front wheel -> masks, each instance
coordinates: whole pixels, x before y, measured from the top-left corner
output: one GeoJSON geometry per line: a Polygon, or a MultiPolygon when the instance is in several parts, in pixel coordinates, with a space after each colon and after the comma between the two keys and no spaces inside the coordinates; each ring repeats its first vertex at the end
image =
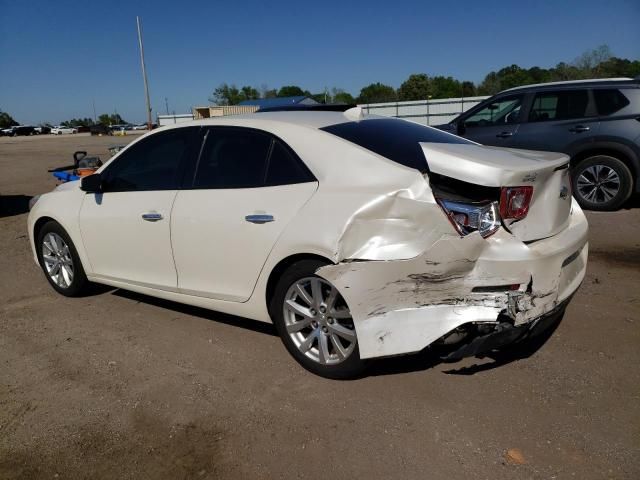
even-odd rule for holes
{"type": "Polygon", "coordinates": [[[618,210],[630,197],[633,187],[633,177],[628,167],[620,159],[606,155],[596,155],[583,160],[573,168],[572,177],[574,195],[580,206],[588,210],[605,211],[618,210]]]}
{"type": "Polygon", "coordinates": [[[56,221],[49,221],[39,230],[36,242],[36,246],[39,262],[46,277],[53,288],[60,294],[71,297],[81,295],[89,284],[78,255],[73,243],[65,230],[56,221]]]}
{"type": "Polygon", "coordinates": [[[355,378],[363,372],[366,365],[359,355],[356,332],[349,308],[335,286],[315,274],[315,270],[327,264],[317,260],[300,260],[287,269],[278,282],[270,306],[271,315],[277,331],[288,351],[304,368],[325,378],[338,379],[355,378]]]}

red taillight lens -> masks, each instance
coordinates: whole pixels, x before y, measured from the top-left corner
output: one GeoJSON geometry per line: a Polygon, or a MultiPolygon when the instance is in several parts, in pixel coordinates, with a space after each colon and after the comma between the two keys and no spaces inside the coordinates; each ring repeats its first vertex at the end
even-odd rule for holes
{"type": "Polygon", "coordinates": [[[533,192],[533,186],[520,186],[518,187],[503,187],[501,191],[500,208],[500,212],[502,219],[508,219],[519,220],[527,216],[533,192]]]}

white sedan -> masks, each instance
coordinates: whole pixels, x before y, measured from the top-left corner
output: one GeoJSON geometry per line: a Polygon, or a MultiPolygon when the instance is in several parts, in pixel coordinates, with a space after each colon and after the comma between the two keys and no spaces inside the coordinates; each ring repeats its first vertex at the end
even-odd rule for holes
{"type": "Polygon", "coordinates": [[[78,133],[78,129],[71,127],[60,126],[56,126],[52,128],[50,133],[55,135],[70,134],[74,134],[78,133]]]}
{"type": "Polygon", "coordinates": [[[333,379],[361,375],[367,359],[418,352],[428,347],[446,360],[479,355],[551,332],[584,277],[587,259],[587,221],[571,195],[567,155],[486,147],[441,131],[402,120],[365,115],[357,108],[342,112],[318,111],[280,111],[202,120],[156,129],[128,145],[94,174],[40,196],[30,213],[27,227],[35,258],[53,288],[67,297],[80,294],[90,281],[266,322],[273,322],[287,350],[308,370],[333,379]]]}

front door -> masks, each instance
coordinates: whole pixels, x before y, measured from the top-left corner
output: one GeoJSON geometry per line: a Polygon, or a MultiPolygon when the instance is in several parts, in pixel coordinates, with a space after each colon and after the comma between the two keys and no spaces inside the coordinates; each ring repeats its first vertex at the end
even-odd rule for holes
{"type": "Polygon", "coordinates": [[[520,123],[520,116],[523,104],[524,94],[516,94],[500,98],[473,111],[463,120],[464,124],[464,137],[484,145],[498,146],[503,147],[511,147],[518,134],[520,123]]]}
{"type": "Polygon", "coordinates": [[[157,288],[174,290],[177,286],[177,278],[172,254],[170,232],[171,211],[181,178],[183,164],[190,150],[190,143],[198,128],[178,128],[148,135],[125,150],[103,169],[103,193],[85,194],[80,213],[80,225],[83,242],[91,264],[93,274],[97,277],[157,288]]]}
{"type": "Polygon", "coordinates": [[[181,190],[176,197],[171,221],[172,241],[180,291],[187,294],[238,302],[246,301],[251,295],[265,261],[278,238],[292,219],[317,189],[317,182],[296,154],[279,139],[259,130],[235,127],[215,127],[207,130],[204,147],[196,166],[192,188],[181,190]]]}

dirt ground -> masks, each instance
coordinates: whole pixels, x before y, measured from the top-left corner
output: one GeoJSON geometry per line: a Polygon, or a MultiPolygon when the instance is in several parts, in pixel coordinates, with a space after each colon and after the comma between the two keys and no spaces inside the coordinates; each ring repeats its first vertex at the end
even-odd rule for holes
{"type": "Polygon", "coordinates": [[[124,479],[241,478],[295,478],[564,479],[640,479],[640,208],[628,208],[615,213],[590,213],[590,261],[586,278],[554,336],[534,356],[509,362],[470,359],[454,364],[439,364],[425,354],[377,361],[366,378],[353,381],[328,381],[307,373],[288,355],[270,325],[179,305],[121,291],[104,289],[84,298],[70,299],[55,294],[31,258],[26,231],[26,206],[29,196],[52,189],[55,183],[45,169],[67,163],[76,148],[109,157],[105,147],[135,139],[72,135],[59,137],[0,138],[0,289],[0,478],[119,478],[124,479]]]}

